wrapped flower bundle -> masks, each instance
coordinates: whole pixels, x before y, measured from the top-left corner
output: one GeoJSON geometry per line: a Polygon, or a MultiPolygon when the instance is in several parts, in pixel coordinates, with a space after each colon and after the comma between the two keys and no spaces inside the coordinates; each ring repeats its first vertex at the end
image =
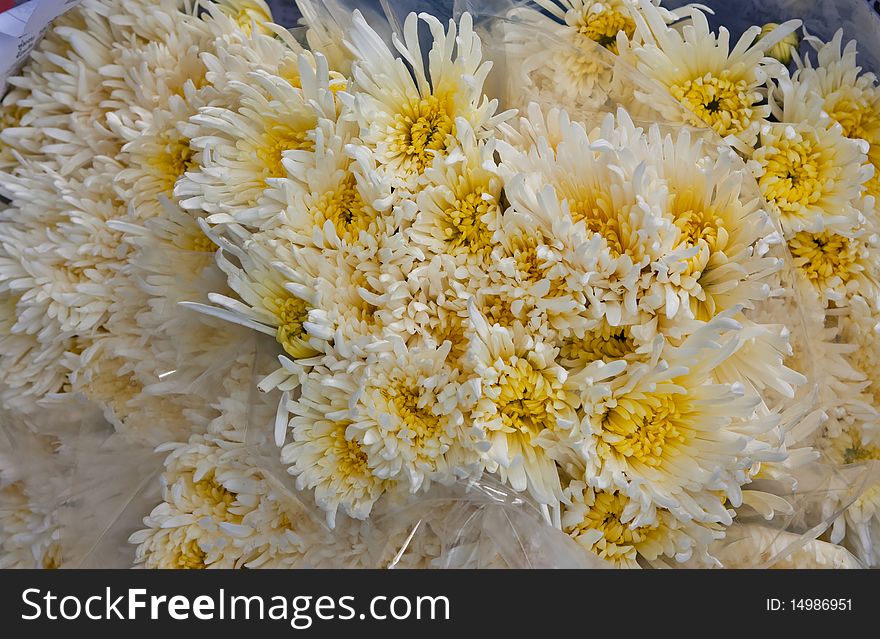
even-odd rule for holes
{"type": "Polygon", "coordinates": [[[712,29],[710,8],[648,0],[450,2],[448,22],[428,13],[359,10],[334,0],[298,0],[299,23],[280,27],[262,0],[86,0],[56,20],[21,69],[7,80],[0,137],[0,566],[301,567],[407,566],[844,567],[880,565],[880,217],[880,86],[839,31],[825,42],[796,20],[747,28],[735,42],[726,28],[712,29]]]}

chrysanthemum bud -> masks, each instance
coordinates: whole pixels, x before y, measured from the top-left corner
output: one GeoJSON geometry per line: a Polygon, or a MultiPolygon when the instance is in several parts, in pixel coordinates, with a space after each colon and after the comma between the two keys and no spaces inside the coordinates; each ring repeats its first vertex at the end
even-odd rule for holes
{"type": "MultiPolygon", "coordinates": [[[[767,50],[766,55],[775,59],[786,65],[790,64],[793,55],[800,43],[800,36],[796,30],[786,36],[774,46],[767,50]]],[[[765,37],[780,25],[772,22],[763,26],[759,38],[759,40],[765,37]]]]}

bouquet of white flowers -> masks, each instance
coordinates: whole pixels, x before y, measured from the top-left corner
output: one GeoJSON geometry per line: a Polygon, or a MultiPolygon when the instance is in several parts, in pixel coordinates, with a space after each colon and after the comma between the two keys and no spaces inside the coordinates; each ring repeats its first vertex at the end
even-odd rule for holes
{"type": "Polygon", "coordinates": [[[654,0],[463,0],[407,11],[385,1],[367,10],[339,0],[299,0],[281,27],[263,0],[87,0],[57,18],[9,83],[0,114],[0,566],[289,567],[880,566],[880,180],[880,88],[876,77],[860,67],[856,41],[813,28],[816,10],[791,1],[770,2],[780,22],[747,27],[735,42],[710,7],[654,0]]]}

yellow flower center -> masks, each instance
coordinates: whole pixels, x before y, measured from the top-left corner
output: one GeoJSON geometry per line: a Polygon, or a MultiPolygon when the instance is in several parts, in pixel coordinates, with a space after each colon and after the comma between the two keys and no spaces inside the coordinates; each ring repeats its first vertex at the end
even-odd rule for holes
{"type": "Polygon", "coordinates": [[[627,327],[613,327],[604,323],[599,329],[586,332],[583,338],[572,336],[567,338],[561,343],[559,356],[561,363],[569,368],[578,367],[583,367],[595,361],[609,362],[622,359],[634,352],[637,347],[627,327]]]}
{"type": "Polygon", "coordinates": [[[616,10],[608,3],[589,3],[585,3],[582,9],[571,18],[567,17],[567,22],[576,28],[579,33],[618,55],[617,34],[622,31],[628,39],[634,35],[636,27],[635,21],[626,13],[616,10]],[[597,4],[601,10],[596,11],[597,4]]]}
{"type": "Polygon", "coordinates": [[[198,502],[199,510],[206,508],[215,516],[224,521],[239,522],[241,517],[227,511],[235,503],[236,495],[228,490],[216,481],[212,475],[204,477],[197,482],[193,482],[193,490],[198,502]]]}
{"type": "Polygon", "coordinates": [[[605,415],[602,425],[602,439],[610,448],[631,461],[637,461],[652,467],[660,466],[666,454],[677,445],[687,443],[689,432],[687,421],[690,408],[684,397],[668,394],[649,394],[636,398],[625,397],[620,399],[617,405],[605,415]]]}
{"type": "Polygon", "coordinates": [[[430,405],[420,406],[421,393],[419,389],[413,386],[397,386],[386,390],[386,397],[394,407],[399,417],[414,434],[413,439],[413,446],[417,449],[422,449],[426,441],[434,439],[441,429],[440,419],[431,412],[430,405]]]}
{"type": "Polygon", "coordinates": [[[610,252],[615,258],[625,255],[634,256],[629,246],[628,237],[631,231],[628,222],[617,214],[609,194],[599,191],[590,193],[589,197],[581,200],[569,199],[569,206],[572,219],[576,222],[583,221],[589,231],[604,238],[610,252]]]}
{"type": "Polygon", "coordinates": [[[864,462],[874,460],[880,460],[880,447],[868,445],[864,445],[856,438],[850,447],[845,449],[843,456],[845,464],[850,464],[864,462]]]}
{"type": "Polygon", "coordinates": [[[342,477],[367,477],[371,475],[368,464],[368,458],[358,442],[349,440],[344,436],[348,423],[339,422],[330,435],[333,451],[337,458],[337,468],[342,477]]]}
{"type": "Polygon", "coordinates": [[[393,155],[400,158],[403,170],[408,174],[420,175],[433,161],[435,154],[445,152],[455,131],[451,103],[431,95],[422,99],[407,110],[397,115],[394,126],[395,132],[389,142],[389,149],[393,155]]]}
{"type": "MultiPolygon", "coordinates": [[[[628,502],[627,498],[619,493],[597,492],[593,503],[580,523],[566,528],[565,532],[572,536],[578,536],[592,530],[602,531],[604,543],[616,546],[630,546],[642,540],[643,536],[640,529],[633,530],[628,525],[621,522],[623,512],[628,502]]],[[[604,549],[601,541],[595,544],[592,550],[598,554],[604,549]]]]}
{"type": "Polygon", "coordinates": [[[823,178],[828,172],[828,163],[822,156],[822,150],[815,136],[800,137],[793,140],[782,138],[773,144],[772,151],[764,156],[761,161],[765,173],[758,179],[764,197],[777,206],[783,216],[797,215],[800,210],[819,201],[824,191],[823,178]]]}
{"type": "Polygon", "coordinates": [[[541,259],[538,254],[538,249],[539,237],[521,234],[511,238],[510,248],[509,253],[513,259],[521,280],[533,282],[541,280],[544,276],[546,270],[541,259]]]}
{"type": "Polygon", "coordinates": [[[748,84],[744,79],[736,80],[731,79],[728,70],[723,70],[720,78],[708,73],[704,76],[678,84],[673,84],[670,88],[671,94],[701,120],[723,136],[740,133],[750,125],[754,112],[752,108],[758,97],[749,92],[748,84]]]}
{"type": "Polygon", "coordinates": [[[701,209],[696,211],[692,210],[687,210],[676,214],[675,225],[681,230],[681,242],[689,247],[701,245],[707,246],[710,251],[715,251],[719,241],[719,231],[725,237],[723,220],[713,212],[701,209]]]}
{"type": "Polygon", "coordinates": [[[204,569],[206,554],[199,545],[197,540],[194,539],[183,542],[179,547],[175,548],[172,559],[172,565],[179,569],[204,569]]]}
{"type": "Polygon", "coordinates": [[[187,245],[187,249],[194,252],[214,253],[216,251],[217,247],[210,238],[203,233],[196,233],[194,232],[188,240],[187,245]]]}
{"type": "Polygon", "coordinates": [[[308,346],[306,340],[307,339],[303,324],[308,318],[308,305],[302,300],[293,296],[265,300],[265,306],[274,312],[278,322],[276,334],[276,340],[291,357],[300,358],[305,357],[311,354],[311,350],[308,346]]]}
{"type": "Polygon", "coordinates": [[[459,362],[466,353],[469,347],[469,340],[465,332],[465,328],[464,323],[461,317],[454,313],[448,313],[433,331],[433,335],[438,346],[442,346],[444,342],[448,340],[451,344],[451,348],[447,359],[452,362],[459,362]]]}
{"type": "Polygon", "coordinates": [[[28,109],[16,103],[0,106],[0,132],[8,128],[14,128],[20,126],[21,121],[28,109]]]}
{"type": "Polygon", "coordinates": [[[522,319],[514,315],[511,309],[511,301],[501,296],[492,294],[481,295],[480,304],[480,310],[490,325],[498,324],[505,327],[512,327],[516,321],[522,319]]]}
{"type": "Polygon", "coordinates": [[[325,193],[314,206],[318,219],[318,224],[323,224],[323,221],[330,220],[341,238],[351,242],[356,241],[361,231],[367,231],[370,224],[375,218],[375,210],[364,202],[357,188],[355,176],[349,173],[342,181],[335,190],[325,193]]]}
{"type": "Polygon", "coordinates": [[[486,198],[483,193],[470,191],[456,198],[445,211],[445,217],[440,219],[441,229],[446,239],[449,253],[454,254],[465,253],[473,255],[487,255],[492,249],[492,232],[484,220],[487,214],[493,213],[497,215],[498,205],[494,198],[486,198]]]}
{"type": "Polygon", "coordinates": [[[858,256],[855,242],[849,238],[826,231],[818,234],[799,232],[788,242],[796,266],[812,281],[821,287],[831,278],[838,277],[844,284],[853,277],[858,256]]]}
{"type": "Polygon", "coordinates": [[[190,141],[186,138],[173,134],[165,135],[165,143],[161,154],[155,160],[154,164],[161,176],[163,187],[166,194],[171,195],[177,181],[185,172],[197,169],[198,165],[193,158],[194,152],[190,145],[190,141]]]}
{"type": "Polygon", "coordinates": [[[565,395],[558,381],[547,378],[541,371],[535,369],[526,359],[517,358],[508,364],[499,382],[500,391],[496,404],[502,423],[501,430],[507,433],[520,435],[529,443],[545,429],[556,427],[556,415],[553,409],[557,402],[564,401],[565,395]]]}
{"type": "Polygon", "coordinates": [[[855,95],[845,92],[835,99],[826,100],[824,107],[831,119],[841,124],[845,137],[865,140],[872,144],[880,143],[880,100],[872,103],[863,95],[855,95]]]}
{"type": "Polygon", "coordinates": [[[256,149],[256,154],[265,167],[267,176],[273,178],[284,178],[287,174],[282,162],[284,152],[290,150],[303,150],[308,151],[313,149],[313,143],[308,134],[308,130],[299,130],[285,123],[275,122],[266,125],[261,146],[256,149]]]}

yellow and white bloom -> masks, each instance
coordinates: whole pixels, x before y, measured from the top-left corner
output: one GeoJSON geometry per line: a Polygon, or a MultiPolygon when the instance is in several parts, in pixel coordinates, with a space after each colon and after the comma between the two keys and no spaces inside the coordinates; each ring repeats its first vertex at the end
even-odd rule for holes
{"type": "Polygon", "coordinates": [[[876,76],[871,73],[863,73],[857,62],[856,41],[850,41],[843,47],[843,29],[837,31],[831,41],[818,47],[815,67],[809,57],[805,58],[800,69],[793,76],[794,81],[806,84],[822,98],[823,108],[832,120],[840,124],[846,137],[865,141],[869,144],[868,158],[876,171],[867,184],[867,193],[880,199],[880,89],[876,76]]]}
{"type": "Polygon", "coordinates": [[[562,499],[562,487],[556,463],[568,441],[577,430],[578,387],[588,387],[619,372],[623,367],[622,363],[606,365],[602,362],[595,363],[578,376],[569,379],[569,373],[555,362],[556,348],[530,334],[518,323],[511,330],[497,325],[489,326],[472,304],[469,312],[475,333],[467,356],[479,380],[481,396],[470,414],[475,426],[483,431],[491,446],[484,458],[485,470],[495,473],[517,491],[527,491],[541,503],[552,504],[562,499]]]}
{"type": "MultiPolygon", "coordinates": [[[[510,100],[519,105],[534,100],[549,106],[559,106],[577,113],[603,106],[612,90],[616,69],[614,55],[618,54],[620,43],[629,46],[639,39],[633,14],[639,10],[633,0],[537,0],[534,7],[527,4],[510,9],[503,31],[509,66],[508,92],[510,100]]],[[[660,6],[659,0],[651,0],[667,22],[676,21],[677,14],[660,6]]]]}
{"type": "MultiPolygon", "coordinates": [[[[735,146],[752,147],[760,129],[766,123],[772,109],[764,103],[768,78],[779,72],[780,66],[778,62],[766,56],[766,52],[801,24],[797,20],[789,21],[778,27],[774,32],[759,39],[761,28],[756,26],[748,29],[731,49],[729,32],[722,26],[717,35],[711,32],[705,15],[696,8],[690,13],[691,23],[678,30],[667,26],[662,15],[649,0],[639,0],[639,11],[635,15],[638,33],[645,43],[630,52],[637,71],[660,84],[688,110],[685,122],[696,126],[707,125],[735,146]]],[[[667,116],[678,117],[670,112],[667,116]]]]}
{"type": "Polygon", "coordinates": [[[662,361],[651,364],[635,364],[605,387],[584,393],[583,452],[587,461],[585,480],[595,487],[607,491],[619,491],[635,502],[640,513],[651,522],[656,508],[666,508],[679,520],[730,525],[731,518],[723,503],[728,499],[735,506],[741,504],[741,486],[749,481],[748,474],[755,461],[780,459],[780,451],[760,438],[777,424],[772,416],[762,417],[754,412],[760,399],[745,394],[741,384],[717,384],[712,381],[712,371],[730,356],[736,341],[725,340],[723,333],[737,330],[737,324],[721,316],[692,335],[679,348],[663,348],[662,361]]]}
{"type": "Polygon", "coordinates": [[[409,239],[430,255],[450,255],[457,266],[473,263],[481,267],[488,260],[496,241],[494,235],[500,225],[502,210],[501,193],[504,183],[495,159],[495,140],[480,142],[468,127],[458,133],[460,153],[445,157],[438,157],[433,166],[425,170],[425,177],[429,185],[419,195],[417,216],[408,232],[409,239]]]}
{"type": "Polygon", "coordinates": [[[347,431],[366,450],[370,471],[377,477],[395,482],[411,492],[427,490],[433,481],[448,482],[457,477],[472,476],[481,469],[479,464],[481,431],[465,421],[465,415],[477,400],[480,390],[476,380],[465,381],[463,373],[447,364],[452,342],[444,342],[439,349],[424,347],[407,348],[399,338],[390,338],[387,343],[375,345],[380,354],[366,365],[358,389],[351,399],[353,403],[352,422],[347,431]]]}
{"type": "Polygon", "coordinates": [[[333,375],[323,369],[314,369],[303,381],[299,398],[290,402],[289,409],[293,416],[290,421],[292,440],[281,451],[282,462],[290,466],[289,472],[297,476],[297,487],[314,489],[316,502],[326,513],[329,526],[334,528],[337,510],[341,508],[351,518],[366,519],[378,497],[392,486],[391,482],[378,476],[371,470],[365,441],[358,439],[353,423],[350,399],[358,389],[350,376],[333,375]]]}
{"type": "Polygon", "coordinates": [[[129,541],[137,546],[135,563],[148,568],[242,568],[277,563],[295,564],[303,556],[297,532],[298,523],[308,516],[295,507],[288,508],[272,489],[264,474],[249,456],[247,448],[234,436],[230,439],[216,435],[193,435],[187,443],[162,447],[169,452],[162,478],[164,499],[144,520],[146,528],[131,535],[129,541]]]}
{"type": "Polygon", "coordinates": [[[849,295],[859,294],[869,298],[875,296],[880,281],[878,277],[876,260],[871,257],[876,253],[877,236],[863,234],[858,237],[850,237],[827,230],[819,233],[800,231],[788,239],[788,246],[793,259],[792,264],[805,279],[811,283],[825,305],[843,302],[849,295]]]}
{"type": "Polygon", "coordinates": [[[701,526],[692,522],[680,522],[667,511],[658,508],[651,521],[640,518],[638,504],[619,491],[608,492],[594,489],[579,481],[574,481],[565,489],[566,500],[562,507],[561,528],[578,543],[601,558],[620,568],[640,568],[639,560],[649,565],[660,557],[666,557],[679,563],[706,556],[707,543],[723,535],[719,526],[701,526]]]}
{"type": "Polygon", "coordinates": [[[853,232],[863,224],[859,205],[865,185],[873,172],[868,160],[864,143],[846,138],[841,127],[822,111],[822,103],[809,84],[780,81],[779,97],[783,105],[776,115],[780,122],[766,125],[761,131],[759,145],[752,155],[750,164],[764,196],[778,217],[787,236],[801,231],[820,232],[827,229],[846,234],[853,232]]]}
{"type": "Polygon", "coordinates": [[[320,118],[336,120],[335,98],[329,88],[330,78],[326,60],[318,54],[313,60],[301,54],[298,59],[298,87],[291,84],[289,80],[259,69],[249,73],[242,79],[229,82],[227,93],[234,107],[220,106],[204,106],[191,119],[191,125],[185,127],[198,164],[190,169],[175,188],[175,195],[188,210],[208,212],[211,223],[234,222],[256,225],[280,213],[282,204],[266,200],[264,193],[273,182],[289,177],[283,162],[291,151],[315,151],[315,134],[320,118]]]}
{"type": "Polygon", "coordinates": [[[356,10],[347,40],[356,58],[352,70],[354,85],[351,93],[339,94],[355,117],[361,129],[361,142],[374,156],[378,170],[386,174],[394,187],[415,191],[425,170],[439,157],[447,156],[456,146],[457,118],[463,118],[480,139],[506,115],[496,115],[497,100],[489,100],[483,93],[483,85],[491,67],[490,63],[482,61],[481,41],[474,31],[471,16],[463,13],[459,26],[452,20],[447,31],[437,19],[426,14],[410,14],[405,21],[402,41],[393,35],[394,46],[403,58],[397,58],[389,47],[356,10]],[[419,39],[419,23],[422,19],[430,28],[432,41],[425,69],[419,39]]]}
{"type": "MultiPolygon", "coordinates": [[[[289,179],[275,182],[265,192],[266,203],[256,213],[260,219],[266,219],[264,212],[277,202],[283,213],[263,225],[266,230],[294,246],[315,247],[330,251],[335,244],[370,246],[397,231],[394,213],[389,210],[392,199],[390,186],[382,180],[365,149],[350,145],[354,133],[352,123],[322,120],[315,131],[313,150],[289,153],[285,162],[289,179]]],[[[243,219],[250,221],[250,215],[243,219]]]]}
{"type": "Polygon", "coordinates": [[[766,253],[766,244],[779,240],[757,194],[749,192],[747,171],[733,154],[722,150],[713,158],[700,140],[692,138],[686,131],[674,136],[662,136],[656,127],[649,131],[650,155],[660,160],[660,175],[665,180],[669,195],[666,212],[674,224],[677,236],[669,257],[661,257],[659,272],[666,291],[666,317],[675,317],[675,297],[697,319],[705,321],[735,306],[750,307],[767,297],[774,274],[782,267],[781,260],[766,253]]]}

